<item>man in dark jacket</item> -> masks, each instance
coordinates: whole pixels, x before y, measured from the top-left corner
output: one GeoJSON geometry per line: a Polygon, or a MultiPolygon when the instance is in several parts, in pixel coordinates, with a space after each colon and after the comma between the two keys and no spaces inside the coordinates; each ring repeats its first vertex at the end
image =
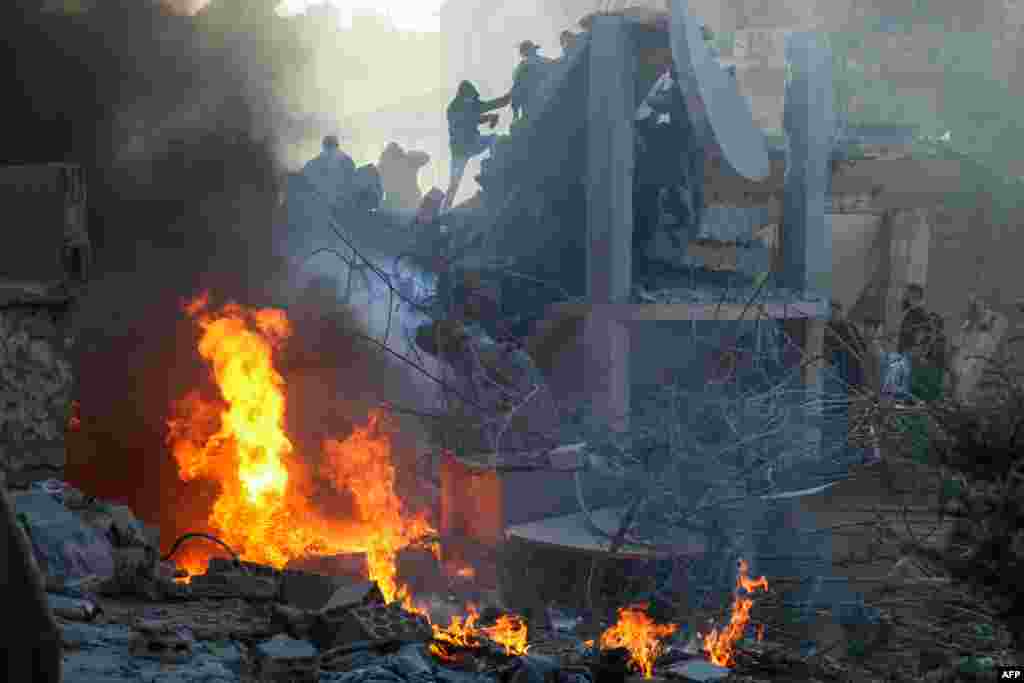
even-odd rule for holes
{"type": "Polygon", "coordinates": [[[445,208],[450,208],[453,202],[463,175],[470,159],[490,149],[498,138],[493,134],[480,134],[479,125],[487,124],[493,129],[499,121],[499,116],[488,112],[507,106],[511,98],[509,94],[490,101],[482,101],[476,87],[470,81],[462,81],[454,98],[447,108],[447,114],[451,159],[449,188],[445,201],[445,208]]]}
{"type": "Polygon", "coordinates": [[[900,328],[898,344],[898,351],[909,356],[911,368],[911,393],[924,401],[937,399],[941,393],[947,361],[947,341],[941,317],[930,313],[924,308],[924,288],[917,284],[911,284],[907,286],[902,304],[904,315],[900,328]]]}

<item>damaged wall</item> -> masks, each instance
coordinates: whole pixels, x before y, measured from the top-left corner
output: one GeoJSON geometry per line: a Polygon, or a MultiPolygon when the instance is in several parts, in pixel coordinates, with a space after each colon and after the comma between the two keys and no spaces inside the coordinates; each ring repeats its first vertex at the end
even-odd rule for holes
{"type": "Polygon", "coordinates": [[[66,313],[59,304],[30,303],[24,299],[21,303],[0,304],[0,396],[2,400],[0,411],[0,469],[5,473],[8,485],[17,486],[36,480],[53,477],[62,478],[66,459],[65,448],[65,429],[68,422],[74,385],[74,376],[68,354],[72,341],[63,328],[66,313]]]}

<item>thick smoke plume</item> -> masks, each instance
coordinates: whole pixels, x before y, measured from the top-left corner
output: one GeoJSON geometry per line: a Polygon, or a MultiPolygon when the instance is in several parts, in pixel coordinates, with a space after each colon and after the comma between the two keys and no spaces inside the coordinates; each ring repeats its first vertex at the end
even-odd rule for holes
{"type": "MultiPolygon", "coordinates": [[[[220,299],[251,305],[271,305],[290,273],[277,244],[283,172],[274,154],[291,123],[274,95],[275,84],[302,56],[267,2],[215,1],[194,17],[182,16],[155,2],[137,1],[119,3],[102,2],[82,13],[25,2],[0,3],[0,33],[8,54],[0,61],[7,127],[0,158],[4,163],[77,162],[86,168],[89,183],[90,227],[96,259],[92,282],[77,314],[79,385],[83,430],[75,439],[68,476],[94,495],[124,499],[144,518],[161,525],[165,542],[206,516],[208,503],[193,486],[184,488],[163,442],[171,402],[208,380],[195,351],[195,331],[180,309],[182,301],[206,289],[220,299]]],[[[356,419],[365,404],[402,394],[405,378],[385,357],[360,346],[347,333],[358,328],[352,317],[340,312],[330,326],[317,321],[316,308],[307,308],[296,327],[295,352],[330,370],[305,369],[292,396],[297,423],[311,423],[333,411],[335,425],[356,419]]],[[[8,248],[16,248],[16,227],[10,228],[8,248]]]]}

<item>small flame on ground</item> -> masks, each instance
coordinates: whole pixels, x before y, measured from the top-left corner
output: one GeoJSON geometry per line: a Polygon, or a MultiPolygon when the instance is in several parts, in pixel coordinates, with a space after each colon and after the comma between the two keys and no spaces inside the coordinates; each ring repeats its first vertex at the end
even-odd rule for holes
{"type": "Polygon", "coordinates": [[[168,421],[168,437],[182,480],[209,479],[221,486],[209,520],[212,529],[245,560],[282,568],[291,560],[315,554],[366,553],[370,579],[376,581],[387,602],[408,602],[408,589],[398,583],[395,563],[398,550],[434,532],[423,516],[407,516],[394,489],[395,475],[385,413],[373,411],[365,427],[358,427],[345,440],[325,439],[316,472],[306,459],[296,457],[294,445],[284,430],[287,384],[274,365],[274,354],[290,336],[291,325],[282,309],[247,309],[232,303],[214,311],[207,293],[185,304],[184,311],[196,321],[200,334],[198,354],[209,363],[220,394],[220,401],[209,401],[194,390],[175,406],[175,416],[168,421]],[[328,516],[313,506],[299,483],[317,477],[354,498],[356,519],[340,520],[328,516]]]}
{"type": "Polygon", "coordinates": [[[646,614],[647,604],[642,604],[618,609],[618,623],[604,631],[600,637],[600,645],[602,649],[626,648],[630,652],[631,662],[642,674],[644,678],[652,678],[654,663],[663,650],[660,640],[673,634],[679,627],[674,624],[658,625],[646,614]]]}
{"type": "MultiPolygon", "coordinates": [[[[736,594],[734,600],[729,624],[721,631],[714,629],[703,637],[704,650],[713,664],[725,667],[734,666],[734,661],[736,643],[741,639],[749,621],[749,614],[754,602],[745,595],[759,588],[768,591],[768,582],[764,576],[752,580],[746,575],[749,567],[745,560],[740,560],[736,594]]],[[[758,629],[758,641],[763,635],[763,627],[758,629]]]]}
{"type": "Polygon", "coordinates": [[[431,644],[430,651],[444,661],[453,661],[454,657],[449,646],[464,648],[477,648],[481,646],[481,637],[485,636],[503,647],[507,655],[518,656],[526,654],[529,648],[528,642],[528,630],[526,622],[518,615],[500,615],[494,626],[484,627],[477,626],[480,616],[475,605],[469,603],[466,607],[467,616],[452,616],[447,627],[432,624],[434,643],[431,644]]]}

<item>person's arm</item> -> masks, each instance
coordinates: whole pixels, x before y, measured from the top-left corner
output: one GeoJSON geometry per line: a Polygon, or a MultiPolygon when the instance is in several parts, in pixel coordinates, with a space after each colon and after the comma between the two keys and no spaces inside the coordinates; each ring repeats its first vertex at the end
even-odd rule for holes
{"type": "Polygon", "coordinates": [[[415,168],[421,168],[430,162],[430,155],[424,152],[416,151],[407,152],[407,159],[410,165],[415,168]]]}
{"type": "Polygon", "coordinates": [[[507,93],[507,94],[493,100],[481,102],[481,113],[484,113],[507,106],[510,102],[511,98],[511,93],[507,93]]]}

